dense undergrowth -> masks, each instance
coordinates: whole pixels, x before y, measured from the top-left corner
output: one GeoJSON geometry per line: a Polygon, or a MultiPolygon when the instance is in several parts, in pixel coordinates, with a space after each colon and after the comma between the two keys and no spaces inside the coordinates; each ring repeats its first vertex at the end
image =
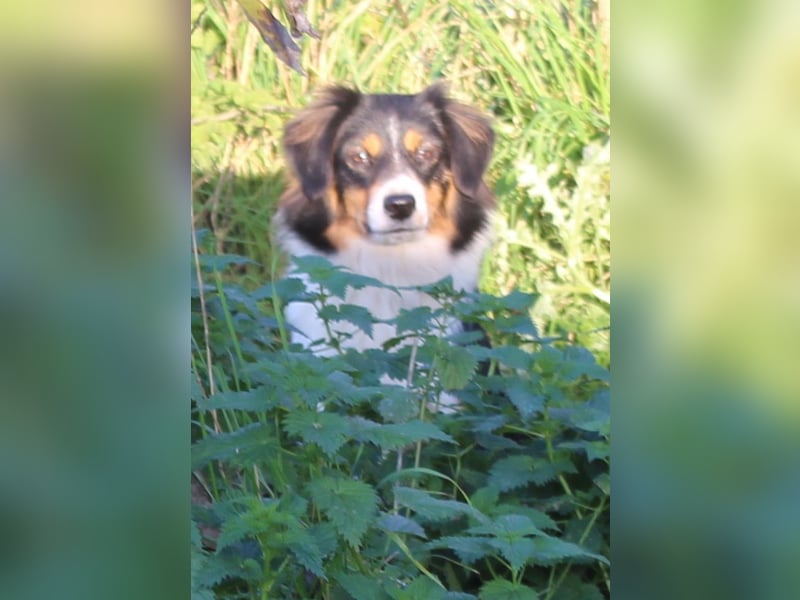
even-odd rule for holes
{"type": "MultiPolygon", "coordinates": [[[[609,319],[610,279],[608,54],[592,1],[466,2],[439,3],[309,0],[306,13],[322,39],[303,41],[304,79],[274,59],[232,0],[194,0],[192,44],[192,169],[194,241],[192,308],[193,528],[193,598],[452,599],[590,599],[609,597],[609,319]],[[422,309],[398,316],[401,336],[420,342],[362,353],[344,352],[323,359],[289,344],[281,307],[304,293],[296,281],[280,279],[284,262],[270,236],[270,219],[283,186],[282,128],[290,115],[326,83],[348,83],[367,91],[417,92],[439,78],[449,82],[453,96],[491,114],[498,139],[487,178],[499,201],[495,246],[486,261],[479,294],[469,299],[453,294],[445,281],[431,289],[448,311],[483,327],[493,344],[487,348],[475,332],[445,341],[436,325],[438,315],[422,309]],[[433,411],[443,389],[460,400],[458,412],[433,411]],[[387,374],[409,385],[388,387],[381,378],[387,374]]],[[[373,318],[360,307],[330,304],[346,285],[364,283],[313,261],[302,265],[328,292],[305,300],[328,306],[322,314],[369,329],[373,318]]]]}
{"type": "Polygon", "coordinates": [[[609,597],[609,374],[586,349],[539,338],[527,314],[536,297],[516,291],[504,297],[455,294],[447,280],[427,289],[443,308],[405,311],[396,320],[399,341],[417,341],[366,352],[341,351],[325,358],[288,343],[280,308],[290,299],[312,302],[331,320],[344,319],[369,332],[374,322],[364,308],[336,302],[348,287],[369,283],[316,259],[299,265],[319,285],[319,293],[309,295],[297,279],[278,280],[249,292],[218,277],[220,257],[197,257],[204,284],[194,290],[196,332],[204,331],[205,348],[198,344],[193,359],[195,405],[193,582],[195,598],[454,599],[586,599],[609,597]],[[454,339],[444,339],[437,325],[445,312],[482,327],[495,343],[489,348],[471,328],[454,339]],[[436,410],[444,390],[460,402],[457,410],[436,410]],[[381,381],[386,374],[406,384],[394,386],[381,381]],[[261,301],[272,305],[272,312],[258,308],[261,301]]]}

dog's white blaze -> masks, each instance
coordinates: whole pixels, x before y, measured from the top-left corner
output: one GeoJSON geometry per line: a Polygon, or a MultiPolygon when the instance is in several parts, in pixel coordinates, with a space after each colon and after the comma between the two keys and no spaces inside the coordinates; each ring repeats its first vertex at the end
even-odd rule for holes
{"type": "Polygon", "coordinates": [[[413,235],[414,230],[423,230],[428,227],[429,217],[425,188],[420,180],[407,174],[399,174],[385,180],[372,189],[368,200],[367,215],[367,224],[371,233],[380,237],[377,241],[391,243],[402,241],[407,237],[420,237],[413,235]],[[409,217],[401,221],[394,220],[388,215],[384,206],[385,199],[392,195],[411,195],[415,202],[415,209],[409,217]],[[396,241],[392,236],[395,232],[399,234],[396,241]]]}

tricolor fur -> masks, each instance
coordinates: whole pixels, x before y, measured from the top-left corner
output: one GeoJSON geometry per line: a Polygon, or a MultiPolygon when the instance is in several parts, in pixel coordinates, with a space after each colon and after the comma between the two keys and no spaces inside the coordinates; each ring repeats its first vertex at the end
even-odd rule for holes
{"type": "MultiPolygon", "coordinates": [[[[321,255],[353,272],[376,278],[387,285],[404,287],[430,284],[451,275],[455,288],[470,291],[477,287],[481,260],[489,242],[490,221],[496,201],[482,179],[491,157],[494,135],[487,119],[477,110],[449,99],[441,85],[433,85],[417,95],[363,94],[342,87],[328,88],[316,102],[301,111],[285,128],[284,144],[290,170],[290,184],[281,199],[276,221],[279,241],[290,256],[321,255]]],[[[400,293],[373,287],[349,291],[345,302],[366,307],[377,319],[393,319],[401,309],[434,304],[430,297],[418,291],[405,290],[400,293]]],[[[291,303],[285,314],[295,331],[293,339],[306,345],[327,337],[326,329],[310,303],[291,303]]],[[[393,327],[380,323],[370,337],[345,323],[338,323],[337,330],[351,335],[346,345],[361,349],[379,346],[395,334],[393,327]]]]}

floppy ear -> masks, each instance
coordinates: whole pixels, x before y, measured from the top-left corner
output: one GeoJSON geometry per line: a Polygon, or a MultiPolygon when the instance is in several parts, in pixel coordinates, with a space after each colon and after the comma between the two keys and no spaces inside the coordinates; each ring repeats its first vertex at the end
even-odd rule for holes
{"type": "Polygon", "coordinates": [[[423,100],[432,104],[437,108],[442,119],[448,139],[452,170],[457,188],[468,197],[475,197],[484,173],[491,159],[494,141],[494,133],[488,119],[476,109],[448,98],[445,84],[435,83],[420,94],[423,100]]]}
{"type": "Polygon", "coordinates": [[[296,117],[287,124],[284,133],[284,147],[290,167],[300,182],[304,195],[310,199],[318,199],[332,182],[332,149],[337,130],[343,121],[359,102],[360,94],[356,91],[341,87],[333,87],[324,90],[319,99],[298,113],[296,117]]]}

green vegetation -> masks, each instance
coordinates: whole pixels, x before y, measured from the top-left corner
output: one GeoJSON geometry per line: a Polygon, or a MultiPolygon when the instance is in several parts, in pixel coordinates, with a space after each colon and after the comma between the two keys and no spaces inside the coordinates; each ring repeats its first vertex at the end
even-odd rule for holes
{"type": "MultiPolygon", "coordinates": [[[[322,39],[302,41],[305,79],[275,59],[234,2],[193,1],[192,68],[192,145],[195,284],[193,290],[193,596],[197,598],[376,598],[585,599],[608,597],[609,437],[609,104],[608,59],[589,3],[536,1],[515,3],[308,2],[307,15],[322,39]],[[447,310],[483,326],[495,344],[490,350],[466,333],[459,346],[443,343],[429,326],[436,313],[411,311],[397,318],[403,334],[422,340],[413,357],[408,346],[321,359],[288,344],[281,308],[300,293],[295,281],[280,279],[283,262],[270,237],[270,219],[283,186],[282,128],[289,116],[326,83],[348,83],[367,91],[416,92],[439,78],[449,81],[452,95],[493,115],[498,141],[488,178],[500,201],[496,244],[485,264],[481,293],[468,302],[443,284],[431,288],[447,310]],[[459,398],[463,409],[453,414],[430,411],[445,389],[459,398]],[[392,388],[380,382],[386,372],[409,384],[392,388]]],[[[316,262],[302,267],[328,291],[312,300],[322,306],[348,279],[346,274],[316,262]]],[[[343,305],[335,314],[368,329],[370,316],[343,305]]]]}

